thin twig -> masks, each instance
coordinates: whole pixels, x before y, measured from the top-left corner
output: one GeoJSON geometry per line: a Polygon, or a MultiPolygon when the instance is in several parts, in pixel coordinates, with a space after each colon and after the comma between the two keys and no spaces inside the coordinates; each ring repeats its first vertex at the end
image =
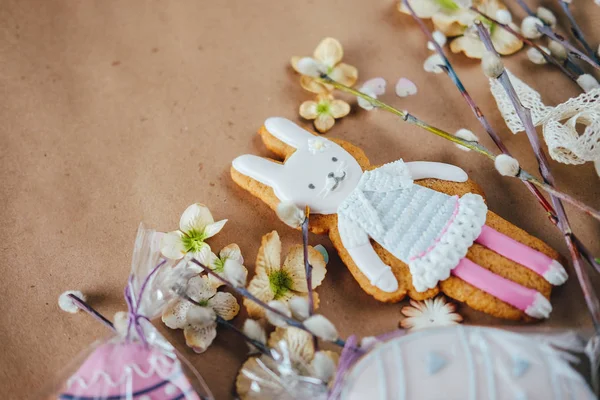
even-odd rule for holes
{"type": "MultiPolygon", "coordinates": [[[[362,98],[368,101],[374,106],[382,109],[400,117],[404,121],[426,130],[454,143],[459,144],[487,157],[492,160],[495,160],[495,155],[484,146],[477,142],[465,140],[433,126],[419,119],[407,111],[401,111],[379,100],[350,87],[342,84],[334,80],[326,74],[321,74],[320,80],[340,90],[362,98]]],[[[556,196],[578,208],[585,213],[600,221],[600,212],[584,204],[571,196],[556,190],[555,188],[548,184],[539,180],[523,169],[522,172],[517,178],[533,184],[547,192],[556,196]]]]}
{"type": "Polygon", "coordinates": [[[554,32],[550,27],[545,25],[543,26],[537,25],[538,31],[564,46],[569,52],[569,54],[578,59],[582,60],[586,62],[593,67],[600,70],[600,64],[596,60],[591,58],[587,55],[578,49],[574,46],[562,36],[554,32]]]}
{"type": "Polygon", "coordinates": [[[516,1],[525,11],[529,16],[532,16],[537,17],[537,16],[531,8],[522,0],[516,0],[516,1]]]}
{"type": "Polygon", "coordinates": [[[303,251],[304,262],[305,268],[305,272],[307,287],[308,298],[309,312],[309,316],[314,313],[314,301],[313,297],[312,276],[312,270],[313,268],[309,261],[308,252],[308,239],[309,217],[309,210],[307,205],[305,215],[305,219],[302,225],[303,251]]]}
{"type": "Polygon", "coordinates": [[[600,64],[598,57],[595,52],[587,42],[583,33],[576,21],[570,10],[569,5],[570,2],[563,0],[557,0],[563,11],[569,20],[571,27],[571,31],[573,35],[581,44],[584,48],[588,54],[596,63],[600,64]]]}
{"type": "Polygon", "coordinates": [[[552,64],[559,68],[565,75],[575,82],[579,78],[566,68],[564,66],[561,61],[557,60],[555,57],[548,53],[535,43],[518,32],[506,24],[504,24],[491,17],[479,10],[474,6],[472,6],[471,9],[479,14],[483,17],[489,20],[493,23],[499,26],[518,38],[525,43],[539,51],[547,62],[552,64]]]}
{"type": "Polygon", "coordinates": [[[110,329],[115,330],[113,323],[96,310],[86,302],[82,299],[75,295],[71,293],[67,294],[78,308],[84,311],[110,329]]]}
{"type": "MultiPolygon", "coordinates": [[[[502,153],[511,156],[510,152],[468,92],[444,52],[442,48],[435,40],[431,32],[420,18],[416,14],[410,5],[407,0],[403,0],[405,5],[423,32],[434,46],[435,49],[445,63],[441,67],[451,79],[465,100],[484,129],[488,134],[502,153]]],[[[522,181],[528,189],[536,198],[547,214],[549,219],[554,225],[558,227],[558,219],[552,206],[535,185],[529,182],[522,180],[522,181]]],[[[575,243],[579,250],[590,264],[600,273],[600,266],[581,242],[576,238],[575,243]]]]}
{"type": "MultiPolygon", "coordinates": [[[[564,208],[560,200],[555,196],[551,196],[552,203],[557,212],[557,216],[559,220],[559,224],[570,252],[575,270],[594,324],[596,331],[600,333],[600,302],[594,292],[594,289],[581,261],[581,257],[574,243],[572,231],[564,208]]],[[[526,133],[539,165],[540,171],[545,181],[550,185],[555,185],[554,178],[550,171],[546,157],[541,147],[538,135],[532,120],[530,110],[522,105],[506,71],[503,71],[498,78],[504,89],[511,100],[516,112],[523,124],[526,133]]],[[[487,50],[492,51],[497,54],[487,30],[480,21],[476,21],[476,25],[481,39],[487,50]]]]}

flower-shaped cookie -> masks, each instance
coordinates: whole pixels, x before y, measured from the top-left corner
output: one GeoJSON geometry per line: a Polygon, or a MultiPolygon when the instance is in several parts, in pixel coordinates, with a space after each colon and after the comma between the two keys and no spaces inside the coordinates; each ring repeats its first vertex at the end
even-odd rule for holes
{"type": "Polygon", "coordinates": [[[341,118],[347,115],[350,111],[350,106],[343,100],[336,99],[331,95],[326,93],[322,93],[317,96],[316,101],[306,101],[302,103],[299,109],[300,114],[304,119],[314,120],[314,126],[320,133],[324,133],[331,129],[335,123],[335,119],[341,118]]]}
{"type": "Polygon", "coordinates": [[[268,346],[282,355],[284,361],[280,365],[268,356],[251,357],[244,363],[238,374],[236,381],[237,394],[243,399],[293,399],[286,384],[291,384],[288,379],[294,380],[301,386],[296,389],[302,390],[303,381],[302,377],[309,377],[326,380],[322,386],[322,390],[326,393],[328,384],[333,378],[333,374],[321,374],[323,359],[335,368],[339,358],[337,353],[326,351],[315,352],[314,343],[310,334],[305,331],[295,328],[278,328],[269,336],[268,346]],[[287,371],[280,371],[278,367],[284,367],[287,371]]]}
{"type": "Polygon", "coordinates": [[[217,323],[213,320],[208,320],[204,323],[190,323],[190,315],[198,311],[204,311],[213,312],[218,316],[226,320],[231,320],[239,313],[239,306],[236,299],[232,294],[223,292],[217,292],[216,288],[212,286],[207,276],[202,277],[198,275],[188,280],[187,295],[195,301],[201,304],[201,306],[196,305],[184,299],[179,299],[168,306],[162,316],[162,320],[170,329],[183,329],[187,345],[193,349],[196,353],[202,353],[210,346],[217,334],[217,323]],[[205,308],[209,310],[197,310],[200,308],[205,308]]]}
{"type": "MultiPolygon", "coordinates": [[[[281,242],[277,232],[273,231],[263,236],[261,246],[258,252],[254,276],[248,286],[248,291],[265,303],[276,299],[285,303],[294,296],[307,297],[308,288],[307,286],[302,245],[296,245],[291,248],[282,266],[281,263],[281,242]]],[[[322,253],[308,245],[308,256],[309,262],[312,266],[312,283],[313,289],[320,285],[326,275],[326,265],[322,253]]],[[[265,316],[265,310],[249,299],[244,299],[244,304],[251,318],[261,318],[265,316]]],[[[314,293],[315,304],[318,304],[318,296],[314,293]]]]}
{"type": "Polygon", "coordinates": [[[164,235],[161,242],[161,253],[166,257],[172,259],[180,259],[184,257],[186,253],[192,252],[195,258],[202,260],[208,260],[211,247],[204,241],[221,231],[227,220],[223,220],[215,222],[211,213],[205,205],[197,203],[191,205],[185,210],[180,219],[179,230],[173,231],[164,235]]]}
{"type": "MultiPolygon", "coordinates": [[[[356,68],[350,65],[341,62],[343,55],[343,49],[339,41],[333,38],[325,38],[319,44],[315,50],[312,58],[314,62],[319,68],[319,70],[325,73],[334,80],[347,86],[353,86],[358,77],[358,72],[356,68]]],[[[323,93],[333,91],[333,86],[319,82],[316,78],[305,75],[302,75],[300,82],[302,87],[306,90],[315,93],[323,93]]],[[[298,68],[298,63],[303,57],[294,56],[291,60],[291,65],[297,72],[302,73],[298,68]]]]}
{"type": "Polygon", "coordinates": [[[410,300],[411,306],[406,306],[402,308],[401,313],[406,317],[400,323],[401,328],[413,331],[434,327],[439,327],[453,325],[460,323],[463,319],[461,315],[455,312],[456,308],[455,304],[448,302],[443,296],[439,296],[433,299],[427,299],[422,302],[420,301],[410,300]]]}

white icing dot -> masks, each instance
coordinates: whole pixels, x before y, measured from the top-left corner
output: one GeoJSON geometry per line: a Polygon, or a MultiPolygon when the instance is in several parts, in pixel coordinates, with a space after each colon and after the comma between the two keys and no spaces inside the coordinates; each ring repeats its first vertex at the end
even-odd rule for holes
{"type": "Polygon", "coordinates": [[[167,384],[165,388],[165,394],[170,395],[175,394],[177,390],[177,388],[172,384],[167,384]]]}

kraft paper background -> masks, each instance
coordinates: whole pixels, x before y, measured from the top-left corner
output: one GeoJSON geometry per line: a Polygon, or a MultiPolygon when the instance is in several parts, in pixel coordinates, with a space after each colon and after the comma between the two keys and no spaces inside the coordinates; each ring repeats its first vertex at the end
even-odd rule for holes
{"type": "MultiPolygon", "coordinates": [[[[301,89],[288,61],[292,55],[310,55],[323,36],[337,37],[345,47],[345,61],[359,68],[359,82],[382,75],[390,87],[383,99],[449,131],[470,127],[490,149],[492,144],[447,76],[424,73],[422,63],[429,54],[424,37],[410,18],[397,12],[395,1],[255,1],[155,0],[93,1],[3,0],[0,5],[0,207],[0,394],[7,399],[37,398],[36,391],[53,379],[63,366],[93,341],[109,332],[85,314],[70,315],[59,310],[56,299],[63,290],[78,289],[89,295],[89,302],[108,317],[125,308],[122,292],[130,269],[131,250],[140,221],[163,231],[176,230],[181,212],[192,202],[207,203],[216,219],[229,218],[226,228],[209,242],[215,250],[231,242],[239,243],[251,272],[262,234],[278,229],[285,249],[301,240],[299,233],[283,225],[269,208],[237,187],[229,177],[230,160],[243,153],[268,155],[255,133],[267,116],[284,116],[310,126],[297,115],[298,105],[313,96],[301,89]],[[416,82],[419,94],[400,100],[393,93],[393,85],[402,75],[416,82]]],[[[433,160],[460,165],[485,189],[490,209],[568,254],[562,238],[520,182],[500,177],[490,162],[475,154],[462,152],[446,142],[381,111],[367,112],[354,106],[351,115],[339,121],[327,136],[340,137],[362,146],[373,163],[380,164],[402,158],[406,160],[433,160]]],[[[382,305],[363,293],[337,257],[326,237],[310,236],[311,244],[323,243],[332,255],[325,282],[319,289],[323,313],[335,322],[342,334],[376,335],[397,327],[401,305],[382,305]]],[[[208,352],[198,356],[185,346],[182,331],[169,331],[159,322],[162,331],[200,371],[219,400],[229,398],[237,370],[245,359],[246,347],[231,333],[222,330],[208,352]]],[[[478,63],[461,55],[451,55],[455,66],[470,92],[525,168],[535,173],[536,165],[524,135],[513,136],[503,124],[478,63]]],[[[523,52],[505,60],[510,69],[540,91],[547,104],[557,104],[578,93],[578,88],[552,67],[531,65],[523,52]]],[[[570,282],[554,291],[552,317],[541,326],[583,328],[591,325],[573,269],[569,266],[570,282]]],[[[591,165],[569,166],[550,163],[561,188],[596,208],[600,207],[600,182],[591,165]]],[[[591,0],[574,1],[573,10],[593,45],[600,39],[600,8],[591,0]]],[[[567,206],[575,232],[600,257],[599,225],[567,206]]],[[[502,325],[506,323],[459,306],[469,324],[502,325]]],[[[554,12],[560,12],[555,1],[544,1],[554,12]]],[[[356,99],[339,95],[354,104],[356,99]]]]}

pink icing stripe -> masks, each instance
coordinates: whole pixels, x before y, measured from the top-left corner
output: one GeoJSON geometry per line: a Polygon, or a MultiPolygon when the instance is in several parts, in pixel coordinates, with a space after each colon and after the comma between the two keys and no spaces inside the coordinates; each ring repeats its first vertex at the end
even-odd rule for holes
{"type": "Polygon", "coordinates": [[[493,296],[523,311],[533,304],[537,292],[533,289],[527,288],[493,273],[470,260],[464,257],[450,273],[455,276],[493,296]]]}
{"type": "Polygon", "coordinates": [[[542,276],[547,272],[553,260],[548,256],[525,245],[485,225],[482,229],[480,236],[476,240],[476,242],[515,262],[528,268],[542,276]]]}
{"type": "Polygon", "coordinates": [[[440,241],[454,221],[459,212],[460,204],[458,200],[458,196],[452,196],[452,198],[456,199],[455,208],[451,217],[446,224],[439,236],[435,240],[432,245],[431,245],[424,251],[419,254],[409,258],[409,261],[412,261],[416,259],[420,258],[424,256],[428,253],[433,250],[440,241]]]}

